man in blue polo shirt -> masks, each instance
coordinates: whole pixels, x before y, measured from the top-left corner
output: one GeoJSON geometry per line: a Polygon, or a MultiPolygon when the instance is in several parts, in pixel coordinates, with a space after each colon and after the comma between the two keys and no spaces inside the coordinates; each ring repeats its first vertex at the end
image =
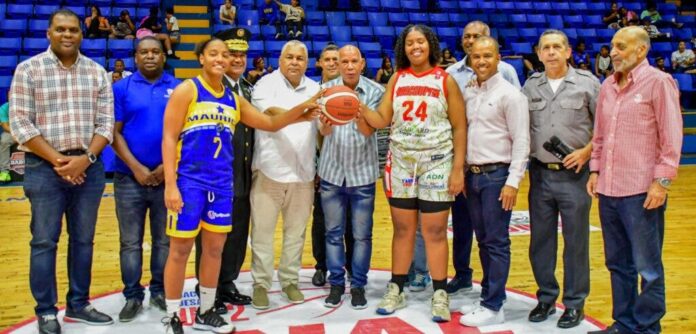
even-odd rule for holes
{"type": "Polygon", "coordinates": [[[144,288],[140,283],[142,275],[142,247],[146,213],[149,209],[150,231],[152,237],[150,297],[150,305],[166,311],[163,282],[163,273],[169,249],[169,240],[165,234],[166,210],[164,203],[164,193],[161,146],[164,112],[170,95],[180,81],[163,71],[165,55],[161,42],[152,37],[147,37],[140,40],[135,50],[135,60],[138,71],[113,85],[115,106],[115,126],[113,148],[117,156],[114,162],[114,186],[116,210],[120,233],[120,258],[122,278],[126,303],[119,315],[120,322],[127,322],[133,320],[141,310],[144,297],[144,288]]]}

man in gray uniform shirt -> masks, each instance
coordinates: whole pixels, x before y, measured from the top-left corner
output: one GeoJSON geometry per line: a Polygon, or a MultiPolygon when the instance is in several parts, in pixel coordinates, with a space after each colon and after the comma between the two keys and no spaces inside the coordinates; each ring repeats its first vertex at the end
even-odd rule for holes
{"type": "Polygon", "coordinates": [[[547,30],[540,36],[538,56],[545,66],[545,72],[533,74],[526,82],[522,90],[529,100],[531,148],[530,185],[529,197],[531,229],[530,259],[535,279],[539,287],[537,294],[539,302],[529,315],[529,322],[542,322],[555,312],[555,302],[559,294],[559,285],[554,275],[557,250],[557,228],[559,211],[562,219],[562,231],[565,246],[563,254],[564,271],[563,290],[563,303],[566,308],[556,325],[561,328],[576,327],[584,318],[583,310],[585,298],[589,295],[589,214],[592,200],[584,189],[589,177],[589,171],[586,165],[590,157],[594,114],[600,83],[590,72],[569,67],[567,61],[572,52],[566,34],[557,30],[547,30]],[[544,149],[554,136],[568,147],[565,157],[560,158],[544,149]]]}

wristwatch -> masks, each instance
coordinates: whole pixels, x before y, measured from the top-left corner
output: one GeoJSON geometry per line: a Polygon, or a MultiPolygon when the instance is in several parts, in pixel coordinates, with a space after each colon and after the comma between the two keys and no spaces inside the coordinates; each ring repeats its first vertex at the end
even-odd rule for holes
{"type": "Polygon", "coordinates": [[[671,185],[672,181],[668,178],[667,178],[661,177],[663,178],[658,178],[654,181],[657,181],[659,185],[668,190],[671,185]]]}
{"type": "Polygon", "coordinates": [[[86,151],[86,154],[91,165],[92,164],[96,162],[97,162],[97,156],[93,153],[90,151],[86,151]]]}

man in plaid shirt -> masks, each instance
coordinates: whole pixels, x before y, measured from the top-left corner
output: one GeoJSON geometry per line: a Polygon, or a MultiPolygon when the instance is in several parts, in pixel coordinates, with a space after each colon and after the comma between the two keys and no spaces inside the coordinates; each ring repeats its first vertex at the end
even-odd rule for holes
{"type": "Polygon", "coordinates": [[[68,268],[69,286],[65,318],[66,322],[81,322],[93,325],[108,325],[114,323],[110,317],[94,309],[89,303],[94,234],[98,209],[105,185],[103,163],[97,156],[111,140],[114,123],[112,89],[105,70],[101,66],[79,53],[82,34],[78,17],[70,10],[58,10],[52,14],[47,34],[50,41],[49,49],[19,64],[11,85],[9,119],[12,134],[26,153],[24,191],[31,204],[31,224],[30,287],[37,304],[35,308],[40,333],[60,333],[60,327],[56,317],[57,310],[56,263],[56,251],[61,231],[62,217],[66,216],[68,235],[68,268]]]}

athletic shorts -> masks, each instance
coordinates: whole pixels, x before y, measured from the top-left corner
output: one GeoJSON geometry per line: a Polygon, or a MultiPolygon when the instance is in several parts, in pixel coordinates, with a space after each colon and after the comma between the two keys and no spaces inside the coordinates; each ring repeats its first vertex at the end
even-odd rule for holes
{"type": "Polygon", "coordinates": [[[452,153],[431,155],[424,152],[420,152],[412,154],[406,153],[398,153],[390,149],[387,155],[384,178],[386,196],[389,198],[415,198],[426,201],[435,202],[450,202],[454,201],[454,197],[448,193],[448,184],[452,166],[453,157],[452,153]]]}
{"type": "Polygon", "coordinates": [[[180,213],[169,210],[166,231],[167,235],[174,237],[185,238],[192,238],[197,236],[201,228],[212,232],[221,233],[229,233],[232,229],[232,211],[233,203],[232,196],[221,194],[192,187],[178,187],[184,204],[180,213]]]}

